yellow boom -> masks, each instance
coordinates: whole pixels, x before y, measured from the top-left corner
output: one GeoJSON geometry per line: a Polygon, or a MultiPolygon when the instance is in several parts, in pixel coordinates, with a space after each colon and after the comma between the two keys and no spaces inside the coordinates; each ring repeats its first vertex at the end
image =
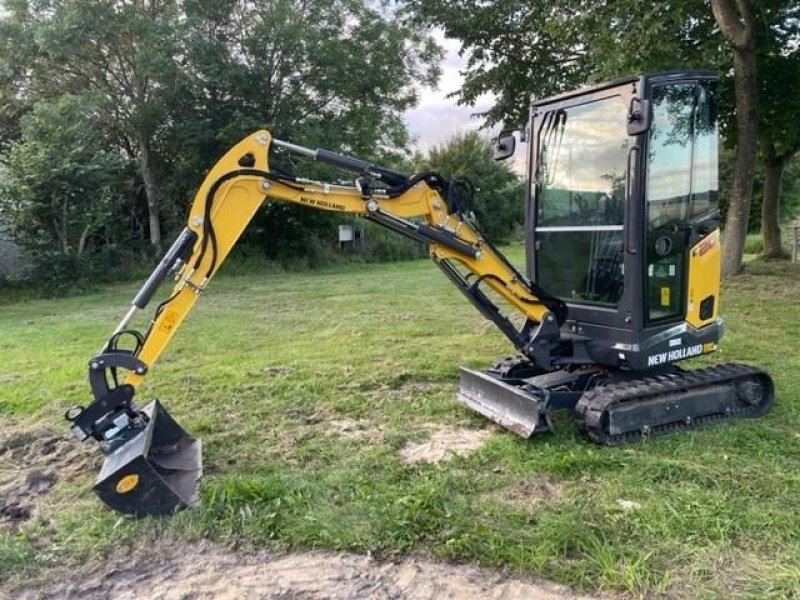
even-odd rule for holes
{"type": "MultiPolygon", "coordinates": [[[[186,226],[198,236],[192,252],[177,274],[177,281],[169,300],[158,312],[136,356],[150,368],[165,348],[264,200],[271,198],[323,210],[364,216],[398,229],[407,229],[409,234],[419,232],[420,225],[411,220],[421,219],[426,227],[418,237],[439,236],[452,243],[432,241],[429,245],[430,257],[436,261],[455,261],[517,308],[534,323],[543,323],[551,312],[531,290],[529,285],[507,261],[485,241],[471,224],[457,214],[451,213],[441,193],[424,181],[419,181],[392,198],[386,191],[369,191],[353,186],[337,185],[275,176],[269,172],[268,150],[272,142],[269,132],[262,130],[249,135],[225,154],[211,170],[197,193],[186,226]],[[207,239],[211,230],[215,238],[215,249],[207,239]]],[[[131,372],[124,381],[136,388],[144,375],[131,372]]]]}
{"type": "Polygon", "coordinates": [[[107,342],[102,352],[89,361],[89,380],[95,400],[86,407],[74,406],[66,414],[78,439],[94,438],[100,441],[107,457],[94,489],[101,499],[117,510],[134,514],[161,514],[195,502],[202,465],[200,441],[188,436],[156,400],[139,410],[133,403],[135,391],[168,344],[266,197],[316,209],[358,215],[428,245],[431,258],[487,318],[491,319],[521,352],[545,368],[556,355],[560,326],[567,312],[563,303],[529,283],[480,233],[463,212],[454,184],[429,171],[412,177],[362,161],[323,150],[314,150],[272,139],[268,131],[253,132],[228,151],[211,170],[196,195],[185,228],[132,301],[132,305],[107,342]],[[268,153],[273,145],[359,174],[353,185],[332,184],[288,176],[269,169],[268,153]],[[143,333],[127,328],[137,311],[145,308],[164,279],[172,273],[176,280],[171,294],[156,308],[148,329],[143,333]],[[519,330],[482,291],[482,285],[494,291],[525,315],[525,323],[519,330]],[[125,336],[134,337],[135,347],[126,350],[118,341],[125,336]]]}

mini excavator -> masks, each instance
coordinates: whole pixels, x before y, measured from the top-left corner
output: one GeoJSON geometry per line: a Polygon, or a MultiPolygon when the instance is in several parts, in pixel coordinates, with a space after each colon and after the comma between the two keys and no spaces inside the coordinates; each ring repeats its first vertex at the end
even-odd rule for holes
{"type": "MultiPolygon", "coordinates": [[[[321,149],[314,150],[272,138],[268,131],[257,131],[236,144],[213,167],[197,193],[186,226],[133,299],[130,309],[88,367],[93,402],[70,408],[65,415],[78,439],[97,439],[106,458],[94,488],[99,498],[115,511],[139,516],[169,513],[197,502],[202,463],[200,441],[187,434],[156,399],[141,408],[133,401],[135,393],[264,200],[270,198],[316,209],[358,216],[426,245],[431,259],[476,308],[507,337],[517,352],[483,371],[461,368],[458,401],[525,438],[551,430],[554,411],[573,410],[577,427],[596,444],[617,445],[722,421],[763,415],[772,405],[775,386],[767,373],[752,366],[727,363],[688,371],[675,363],[715,351],[724,328],[719,312],[720,284],[720,243],[717,172],[717,119],[713,72],[685,71],[636,76],[535,102],[523,134],[528,136],[526,211],[526,273],[519,272],[480,232],[470,210],[469,186],[428,171],[410,176],[366,161],[321,149]],[[336,184],[300,178],[269,166],[271,150],[305,157],[355,174],[354,183],[336,184]],[[170,275],[177,281],[169,295],[156,308],[145,332],[128,328],[135,314],[148,306],[160,284],[170,275]]],[[[500,136],[493,151],[497,160],[514,154],[514,132],[500,136]]]]}

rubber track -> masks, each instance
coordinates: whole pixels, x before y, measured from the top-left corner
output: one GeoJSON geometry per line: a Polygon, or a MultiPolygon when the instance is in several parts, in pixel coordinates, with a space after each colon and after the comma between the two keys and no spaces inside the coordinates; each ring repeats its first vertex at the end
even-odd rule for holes
{"type": "Polygon", "coordinates": [[[624,381],[606,385],[600,385],[583,394],[575,407],[576,425],[591,440],[603,445],[617,445],[639,441],[643,438],[696,428],[720,421],[758,417],[767,412],[771,406],[774,396],[774,386],[769,374],[753,366],[731,363],[690,371],[679,370],[673,373],[624,381]],[[724,413],[714,413],[695,417],[689,423],[682,421],[647,428],[643,425],[641,429],[613,435],[604,430],[608,421],[605,416],[609,411],[623,403],[648,402],[663,396],[665,400],[676,401],[676,395],[707,386],[729,383],[735,383],[754,379],[765,385],[765,400],[759,405],[749,405],[736,397],[724,413]]]}

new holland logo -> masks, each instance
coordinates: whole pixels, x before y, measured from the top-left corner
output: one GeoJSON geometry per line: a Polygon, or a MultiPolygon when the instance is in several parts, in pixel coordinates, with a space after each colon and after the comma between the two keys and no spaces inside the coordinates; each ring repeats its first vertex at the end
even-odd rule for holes
{"type": "Polygon", "coordinates": [[[648,357],[648,366],[655,366],[702,354],[703,347],[702,344],[692,346],[679,348],[665,352],[655,354],[648,357]]]}

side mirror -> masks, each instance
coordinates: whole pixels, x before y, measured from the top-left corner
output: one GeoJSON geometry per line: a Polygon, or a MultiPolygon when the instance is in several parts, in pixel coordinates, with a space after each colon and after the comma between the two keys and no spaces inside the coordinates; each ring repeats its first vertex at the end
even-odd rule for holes
{"type": "Polygon", "coordinates": [[[628,135],[633,136],[648,131],[651,123],[651,118],[650,101],[634,97],[630,100],[627,130],[628,135]]]}
{"type": "Polygon", "coordinates": [[[494,144],[493,157],[495,161],[503,160],[508,158],[514,154],[516,141],[513,133],[505,135],[501,135],[494,144]]]}

